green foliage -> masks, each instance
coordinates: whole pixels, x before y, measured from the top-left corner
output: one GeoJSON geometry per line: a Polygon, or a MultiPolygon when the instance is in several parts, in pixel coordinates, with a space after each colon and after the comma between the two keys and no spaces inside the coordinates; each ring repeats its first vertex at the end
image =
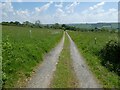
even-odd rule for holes
{"type": "MultiPolygon", "coordinates": [[[[116,48],[117,42],[116,44],[112,44],[116,42],[110,42],[108,41],[114,40],[112,41],[116,41],[118,40],[118,36],[117,33],[106,32],[102,32],[103,31],[99,32],[69,32],[70,35],[74,41],[77,45],[77,46],[79,49],[79,50],[85,58],[86,59],[86,63],[87,63],[91,70],[96,76],[99,80],[101,84],[102,83],[104,88],[118,88],[120,85],[120,83],[118,83],[118,78],[120,78],[119,75],[112,71],[111,71],[103,65],[101,64],[103,60],[100,56],[101,55],[100,51],[102,50],[106,51],[102,54],[109,53],[110,53],[112,54],[109,55],[113,54],[113,53],[110,52],[114,52],[113,51],[116,53],[115,49],[116,50],[119,50],[116,48]],[[109,42],[109,43],[106,44],[106,42],[109,42]],[[96,37],[96,41],[95,43],[95,39],[96,37]],[[105,50],[107,49],[108,51],[105,50]]],[[[116,55],[115,54],[111,56],[113,60],[113,57],[112,56],[116,55]]],[[[117,68],[117,66],[119,64],[115,64],[117,68]]],[[[110,56],[108,55],[107,55],[108,58],[110,56]]],[[[105,62],[106,63],[107,59],[105,62]]]]}
{"type": "Polygon", "coordinates": [[[63,30],[72,30],[75,31],[80,29],[75,27],[76,26],[71,26],[64,24],[61,25],[61,26],[63,30]]]}
{"type": "Polygon", "coordinates": [[[30,76],[35,66],[41,62],[42,62],[42,59],[45,53],[49,52],[54,46],[58,43],[62,36],[62,32],[59,30],[42,29],[36,28],[25,27],[9,26],[3,26],[3,31],[2,35],[3,37],[2,48],[3,46],[2,53],[3,59],[2,63],[3,71],[2,75],[3,77],[3,87],[5,88],[16,87],[20,87],[25,84],[24,83],[27,77],[28,78],[30,76]],[[31,34],[30,32],[31,29],[31,34]],[[22,84],[20,83],[23,82],[22,84]]]}
{"type": "Polygon", "coordinates": [[[52,28],[56,29],[60,29],[61,27],[62,26],[57,23],[56,23],[52,25],[52,28]]]}
{"type": "Polygon", "coordinates": [[[116,41],[111,40],[107,42],[105,46],[104,46],[100,52],[100,55],[102,59],[102,62],[101,63],[107,68],[111,71],[116,72],[119,76],[120,74],[120,60],[119,55],[120,51],[120,47],[117,41],[116,41]]]}

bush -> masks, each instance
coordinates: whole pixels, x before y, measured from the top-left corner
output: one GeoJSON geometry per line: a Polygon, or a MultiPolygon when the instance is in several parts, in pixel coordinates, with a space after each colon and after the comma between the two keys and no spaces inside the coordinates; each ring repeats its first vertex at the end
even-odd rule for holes
{"type": "Polygon", "coordinates": [[[119,75],[120,75],[120,60],[119,56],[120,50],[120,44],[119,46],[118,41],[116,41],[110,40],[110,41],[106,43],[105,47],[101,49],[103,50],[100,51],[100,55],[102,58],[102,63],[101,61],[102,65],[103,65],[109,69],[111,71],[113,71],[119,75]]]}

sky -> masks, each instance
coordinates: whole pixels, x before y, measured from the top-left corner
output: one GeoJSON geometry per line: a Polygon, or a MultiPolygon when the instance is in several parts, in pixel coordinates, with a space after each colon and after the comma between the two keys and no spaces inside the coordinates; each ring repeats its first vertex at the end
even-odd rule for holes
{"type": "Polygon", "coordinates": [[[82,0],[81,1],[71,0],[71,3],[69,0],[69,2],[65,0],[59,0],[55,2],[54,0],[39,0],[35,2],[29,0],[29,1],[27,0],[25,3],[25,0],[24,1],[24,2],[21,0],[12,1],[10,0],[5,1],[3,0],[2,1],[0,4],[0,12],[1,18],[0,16],[0,21],[17,21],[21,22],[21,23],[25,21],[29,21],[34,23],[36,20],[40,20],[42,22],[40,23],[46,24],[61,23],[59,24],[81,23],[90,23],[107,22],[118,22],[118,4],[117,0],[114,0],[114,2],[110,2],[103,0],[97,0],[97,3],[95,0],[90,2],[90,0],[88,2],[87,0],[83,2],[82,0]]]}

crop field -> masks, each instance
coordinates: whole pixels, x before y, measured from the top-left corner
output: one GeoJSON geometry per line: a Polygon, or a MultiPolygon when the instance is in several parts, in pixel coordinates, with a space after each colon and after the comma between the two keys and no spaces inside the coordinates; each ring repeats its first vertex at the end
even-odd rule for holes
{"type": "MultiPolygon", "coordinates": [[[[91,70],[98,79],[105,89],[106,88],[118,88],[120,85],[119,80],[120,76],[119,78],[119,73],[115,72],[117,71],[112,68],[118,65],[118,69],[120,67],[119,63],[118,63],[114,65],[115,64],[108,62],[110,61],[104,61],[107,60],[100,56],[102,55],[101,54],[108,51],[101,52],[102,49],[106,47],[106,43],[107,44],[107,49],[105,50],[112,49],[108,47],[109,46],[111,45],[112,47],[112,44],[108,45],[108,42],[116,41],[118,40],[117,33],[103,32],[77,32],[71,31],[73,32],[69,32],[70,35],[73,40],[76,44],[79,50],[86,60],[86,62],[90,68],[91,70]],[[105,65],[104,62],[107,62],[105,65]]],[[[107,58],[114,60],[117,58],[113,56],[114,53],[109,51],[109,53],[112,53],[108,55],[107,58]]],[[[110,50],[112,51],[113,50],[114,52],[114,49],[110,50]]]]}
{"type": "Polygon", "coordinates": [[[33,73],[34,69],[38,64],[42,62],[43,58],[43,56],[53,48],[60,40],[62,36],[62,31],[58,30],[47,29],[41,28],[43,29],[39,28],[21,27],[13,26],[2,26],[2,40],[3,38],[2,46],[3,50],[2,51],[3,60],[2,61],[2,68],[3,72],[2,75],[3,83],[3,87],[20,87],[22,86],[27,82],[27,78],[33,73]]]}

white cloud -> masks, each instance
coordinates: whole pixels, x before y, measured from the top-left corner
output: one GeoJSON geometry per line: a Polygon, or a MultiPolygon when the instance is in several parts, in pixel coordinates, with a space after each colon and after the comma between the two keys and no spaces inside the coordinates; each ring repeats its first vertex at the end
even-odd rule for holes
{"type": "Polygon", "coordinates": [[[14,11],[13,7],[11,3],[12,2],[5,2],[7,3],[2,3],[2,19],[5,20],[9,20],[11,16],[12,17],[13,17],[14,11]]]}
{"type": "Polygon", "coordinates": [[[105,3],[106,2],[101,2],[89,8],[91,10],[97,9],[104,5],[105,3]]]}
{"type": "Polygon", "coordinates": [[[66,7],[67,13],[73,13],[76,6],[79,5],[79,2],[75,2],[77,1],[74,2],[71,4],[67,6],[66,7]]]}
{"type": "Polygon", "coordinates": [[[60,15],[64,16],[65,14],[65,13],[62,9],[58,8],[56,12],[58,14],[56,15],[60,15]]]}
{"type": "Polygon", "coordinates": [[[60,8],[57,8],[56,12],[53,16],[54,20],[56,21],[54,22],[62,23],[63,21],[63,17],[66,17],[66,13],[60,8]]]}
{"type": "Polygon", "coordinates": [[[27,9],[25,10],[20,10],[16,11],[16,14],[22,16],[29,16],[29,13],[27,9]]]}
{"type": "Polygon", "coordinates": [[[75,7],[80,3],[74,2],[66,6],[65,5],[63,9],[63,4],[59,3],[58,5],[58,3],[55,5],[56,9],[55,14],[54,12],[51,16],[51,14],[47,14],[41,13],[44,11],[48,9],[53,2],[50,2],[46,4],[41,7],[36,7],[34,11],[26,10],[28,9],[22,10],[15,10],[12,5],[11,2],[5,2],[7,3],[2,3],[2,19],[6,21],[18,21],[22,22],[27,20],[33,22],[37,20],[39,20],[43,23],[57,23],[55,22],[62,23],[75,23],[86,22],[84,23],[89,22],[110,22],[117,21],[118,19],[118,10],[114,8],[110,8],[107,10],[104,9],[103,6],[105,3],[101,3],[103,2],[97,4],[93,6],[92,5],[92,9],[88,8],[89,9],[79,12],[74,12],[75,7]]]}
{"type": "Polygon", "coordinates": [[[12,0],[3,0],[6,2],[12,2],[12,0]]]}
{"type": "Polygon", "coordinates": [[[53,2],[52,1],[46,4],[41,7],[37,7],[36,6],[35,11],[40,12],[47,10],[53,2]]]}
{"type": "Polygon", "coordinates": [[[106,11],[103,7],[105,4],[105,2],[101,2],[89,8],[81,13],[82,15],[80,16],[84,16],[85,23],[86,22],[115,22],[116,21],[117,23],[118,17],[118,10],[114,8],[110,8],[107,10],[106,11]]]}
{"type": "Polygon", "coordinates": [[[103,8],[103,7],[105,4],[105,2],[101,2],[99,3],[88,8],[88,9],[83,11],[82,13],[85,14],[92,14],[96,15],[102,13],[106,12],[105,11],[103,8]]]}
{"type": "Polygon", "coordinates": [[[55,4],[55,7],[62,8],[63,7],[63,3],[62,2],[59,4],[55,4]]]}
{"type": "Polygon", "coordinates": [[[22,22],[27,20],[30,21],[34,21],[35,19],[38,20],[40,15],[39,14],[43,11],[47,10],[53,2],[52,1],[48,3],[39,8],[37,7],[36,6],[35,11],[30,12],[30,11],[26,9],[27,10],[15,10],[13,7],[11,2],[8,2],[2,3],[2,16],[3,20],[8,21],[18,21],[22,22]],[[31,17],[32,15],[32,19],[31,17]]]}
{"type": "Polygon", "coordinates": [[[0,9],[2,9],[2,3],[0,1],[0,9]]]}
{"type": "Polygon", "coordinates": [[[2,10],[6,12],[13,12],[14,10],[12,5],[11,2],[5,2],[7,3],[2,3],[2,10]]]}
{"type": "Polygon", "coordinates": [[[88,22],[115,22],[116,21],[117,23],[118,17],[118,13],[117,9],[113,8],[108,9],[110,10],[105,10],[102,8],[97,9],[92,11],[89,11],[89,10],[83,13],[82,12],[82,16],[86,17],[85,18],[85,21],[88,22]]]}
{"type": "Polygon", "coordinates": [[[74,8],[78,5],[76,3],[75,5],[75,1],[73,5],[73,2],[71,5],[67,6],[66,5],[66,9],[69,11],[64,11],[61,9],[57,9],[57,13],[56,15],[57,17],[55,19],[56,22],[63,23],[81,23],[79,22],[84,23],[82,22],[87,23],[85,22],[90,23],[94,22],[92,23],[101,22],[116,22],[118,19],[118,13],[117,9],[113,8],[107,9],[109,10],[104,10],[103,6],[105,3],[106,2],[101,2],[91,7],[93,7],[92,9],[88,8],[88,9],[82,12],[74,12],[74,8]],[[71,11],[68,10],[70,9],[71,11]],[[75,13],[72,13],[73,12],[75,13]]]}
{"type": "Polygon", "coordinates": [[[17,0],[17,2],[23,2],[23,0],[17,0]]]}
{"type": "Polygon", "coordinates": [[[34,9],[39,12],[41,11],[41,9],[37,7],[34,9]]]}
{"type": "Polygon", "coordinates": [[[30,16],[30,14],[28,10],[15,10],[13,7],[11,2],[4,2],[6,3],[2,3],[2,19],[8,21],[18,21],[22,22],[26,20],[29,20],[30,16]]]}

